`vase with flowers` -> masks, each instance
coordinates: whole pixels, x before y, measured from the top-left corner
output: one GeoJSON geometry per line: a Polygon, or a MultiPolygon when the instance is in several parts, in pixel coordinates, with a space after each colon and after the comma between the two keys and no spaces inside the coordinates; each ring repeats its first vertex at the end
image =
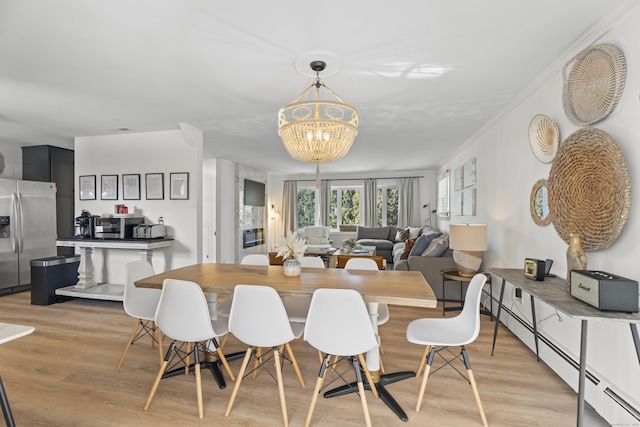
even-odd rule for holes
{"type": "Polygon", "coordinates": [[[278,251],[277,256],[285,260],[283,264],[284,275],[288,277],[293,277],[300,276],[301,272],[301,265],[298,259],[303,256],[307,247],[306,241],[302,238],[298,236],[297,232],[291,233],[289,230],[283,244],[278,251]]]}
{"type": "Polygon", "coordinates": [[[346,252],[350,252],[353,249],[359,247],[355,238],[351,237],[343,240],[343,248],[346,252]]]}

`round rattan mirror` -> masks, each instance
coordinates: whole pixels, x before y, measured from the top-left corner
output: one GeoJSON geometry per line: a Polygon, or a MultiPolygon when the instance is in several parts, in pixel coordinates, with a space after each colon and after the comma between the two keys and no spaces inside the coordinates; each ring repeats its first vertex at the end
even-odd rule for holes
{"type": "Polygon", "coordinates": [[[548,225],[551,221],[548,200],[548,181],[545,179],[540,179],[533,185],[530,196],[530,212],[533,220],[537,225],[544,226],[548,225]]]}

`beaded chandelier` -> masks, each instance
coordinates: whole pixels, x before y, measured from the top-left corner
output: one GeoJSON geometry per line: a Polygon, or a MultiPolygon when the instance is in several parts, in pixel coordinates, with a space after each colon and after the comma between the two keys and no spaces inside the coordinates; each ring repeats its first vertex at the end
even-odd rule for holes
{"type": "Polygon", "coordinates": [[[325,61],[313,61],[310,65],[312,70],[316,72],[316,80],[288,105],[280,109],[278,116],[278,132],[289,155],[299,161],[318,164],[335,161],[345,156],[350,149],[357,134],[358,122],[358,113],[354,108],[347,104],[320,80],[319,73],[325,69],[326,65],[325,61]],[[338,100],[337,101],[320,100],[320,91],[322,87],[338,100]],[[308,101],[301,100],[305,95],[315,86],[315,99],[308,101]]]}

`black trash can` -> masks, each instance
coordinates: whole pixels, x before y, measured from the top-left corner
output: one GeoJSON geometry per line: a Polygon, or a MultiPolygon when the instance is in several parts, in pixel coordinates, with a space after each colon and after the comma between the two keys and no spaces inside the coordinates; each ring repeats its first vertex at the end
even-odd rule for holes
{"type": "Polygon", "coordinates": [[[56,289],[77,284],[78,280],[78,269],[80,261],[80,255],[67,255],[31,260],[31,305],[49,305],[57,302],[61,300],[55,293],[56,289]]]}

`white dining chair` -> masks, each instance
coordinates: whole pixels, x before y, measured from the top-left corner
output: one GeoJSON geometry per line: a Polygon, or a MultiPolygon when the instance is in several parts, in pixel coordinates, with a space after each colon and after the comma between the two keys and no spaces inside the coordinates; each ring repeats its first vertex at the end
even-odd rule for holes
{"type": "Polygon", "coordinates": [[[309,426],[328,369],[336,372],[335,366],[339,363],[346,360],[350,362],[354,370],[362,406],[367,426],[372,426],[367,404],[362,376],[363,370],[373,393],[377,397],[376,389],[365,361],[364,354],[378,346],[378,342],[366,307],[361,295],[357,291],[349,289],[317,289],[313,295],[304,332],[304,340],[320,352],[324,353],[318,377],[305,423],[305,427],[309,426]]]}
{"type": "MultiPolygon", "coordinates": [[[[479,307],[482,290],[487,280],[486,276],[482,274],[476,274],[469,283],[466,294],[464,307],[458,315],[452,318],[423,318],[412,321],[407,328],[406,335],[409,342],[426,346],[428,353],[426,357],[426,364],[416,406],[416,411],[420,410],[433,360],[436,353],[445,359],[445,365],[451,365],[451,362],[462,357],[466,370],[467,375],[466,379],[471,385],[481,417],[483,425],[487,427],[487,422],[465,345],[469,344],[476,340],[480,330],[480,312],[479,307]],[[446,349],[449,355],[453,353],[447,348],[451,346],[460,346],[461,352],[450,359],[446,358],[441,351],[446,349]]],[[[424,354],[420,364],[425,364],[424,354]]],[[[465,376],[456,369],[463,377],[465,376]]]]}
{"type": "Polygon", "coordinates": [[[269,286],[249,285],[239,284],[234,289],[233,302],[229,318],[229,331],[236,338],[248,346],[232,393],[225,413],[225,417],[229,416],[250,359],[254,357],[257,363],[253,371],[261,367],[266,369],[265,364],[273,358],[284,424],[288,426],[288,420],[281,367],[281,358],[285,357],[282,351],[283,346],[291,362],[301,385],[305,386],[296,360],[289,342],[302,336],[303,330],[302,325],[290,322],[281,299],[277,292],[269,286]],[[270,348],[269,353],[257,353],[260,348],[270,348]]]}
{"type": "MultiPolygon", "coordinates": [[[[268,266],[270,265],[268,256],[264,254],[248,254],[243,257],[240,264],[245,265],[268,266]]],[[[212,312],[212,316],[218,316],[228,318],[230,313],[231,306],[233,301],[233,295],[230,295],[222,301],[217,304],[216,311],[215,315],[212,312]]]]}
{"type": "Polygon", "coordinates": [[[173,340],[168,349],[143,409],[148,410],[161,380],[165,375],[171,376],[178,371],[172,368],[192,359],[194,363],[188,366],[188,372],[194,371],[196,379],[196,394],[199,418],[203,419],[203,409],[201,379],[201,366],[209,367],[211,363],[206,361],[206,357],[201,360],[200,352],[207,353],[209,342],[213,343],[220,361],[224,366],[230,378],[234,381],[234,376],[221,349],[218,344],[217,337],[226,335],[228,331],[228,326],[226,322],[212,321],[210,315],[205,296],[200,286],[194,282],[165,278],[155,317],[156,324],[163,332],[167,336],[173,340]]]}
{"type": "MultiPolygon", "coordinates": [[[[379,270],[378,265],[375,260],[368,258],[355,257],[348,260],[345,265],[345,270],[379,270]]],[[[378,327],[388,322],[390,318],[389,309],[387,303],[378,303],[377,324],[378,327]]],[[[383,374],[385,372],[382,358],[380,358],[380,369],[383,374]]],[[[381,354],[385,354],[381,342],[379,348],[381,354]]],[[[378,338],[380,337],[377,331],[378,338]]]]}
{"type": "Polygon", "coordinates": [[[136,319],[136,323],[127,342],[115,369],[116,374],[119,371],[132,344],[146,336],[150,336],[152,346],[158,344],[159,352],[160,363],[162,363],[163,357],[162,334],[161,330],[155,326],[155,315],[158,303],[161,293],[160,289],[139,288],[135,286],[134,282],[140,279],[151,276],[156,274],[151,264],[145,260],[139,260],[125,264],[125,276],[126,280],[123,297],[123,308],[128,315],[136,319]]]}

